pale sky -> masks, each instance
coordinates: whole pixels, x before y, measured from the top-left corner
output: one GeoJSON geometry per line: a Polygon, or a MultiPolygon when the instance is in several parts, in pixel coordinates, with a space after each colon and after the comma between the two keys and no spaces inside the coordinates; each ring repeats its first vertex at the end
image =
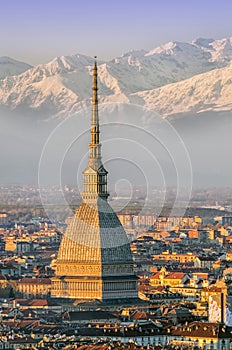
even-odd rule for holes
{"type": "Polygon", "coordinates": [[[101,59],[111,59],[133,49],[152,49],[159,45],[173,40],[182,41],[191,41],[197,37],[213,38],[217,39],[231,36],[231,23],[232,1],[228,0],[122,0],[115,1],[103,0],[94,1],[90,0],[68,0],[64,1],[58,0],[41,0],[37,1],[29,0],[0,0],[0,56],[9,56],[29,63],[34,65],[47,62],[57,56],[81,53],[91,56],[97,55],[101,59]]]}

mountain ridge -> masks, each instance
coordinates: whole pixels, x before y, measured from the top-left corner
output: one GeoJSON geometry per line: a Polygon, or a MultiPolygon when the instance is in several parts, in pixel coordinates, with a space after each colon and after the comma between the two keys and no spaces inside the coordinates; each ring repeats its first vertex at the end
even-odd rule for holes
{"type": "Polygon", "coordinates": [[[181,113],[196,113],[205,112],[211,110],[215,111],[220,110],[225,111],[232,110],[232,62],[228,66],[216,69],[212,71],[200,74],[179,82],[166,85],[160,88],[142,92],[135,94],[144,100],[144,106],[148,109],[155,110],[165,116],[181,113]],[[201,98],[201,105],[199,102],[199,95],[201,98]]]}
{"type": "MultiPolygon", "coordinates": [[[[151,50],[134,50],[112,60],[98,62],[99,86],[99,102],[122,102],[137,103],[150,109],[160,113],[165,117],[172,114],[193,111],[199,112],[207,108],[206,104],[210,102],[210,108],[217,109],[228,107],[232,109],[229,94],[232,77],[231,66],[230,62],[232,58],[232,37],[217,40],[200,38],[196,39],[189,43],[175,41],[167,43],[151,50]],[[221,93],[226,92],[226,98],[220,100],[219,96],[207,96],[203,92],[207,90],[210,95],[210,88],[217,89],[214,85],[220,81],[220,74],[224,75],[222,81],[227,83],[225,89],[220,88],[221,93]],[[199,90],[199,79],[205,82],[199,90]],[[197,89],[192,85],[197,83],[197,89]],[[224,77],[228,73],[228,80],[224,77]]],[[[57,57],[47,63],[32,67],[23,63],[22,72],[11,74],[0,79],[0,105],[13,110],[25,108],[34,111],[47,111],[48,117],[64,117],[79,111],[83,106],[90,103],[89,93],[92,82],[92,73],[93,58],[80,54],[57,57]]],[[[0,59],[0,78],[1,76],[1,57],[0,59]]]]}
{"type": "Polygon", "coordinates": [[[32,68],[32,66],[26,63],[12,58],[7,56],[1,56],[0,59],[0,79],[3,79],[8,76],[18,75],[22,73],[31,68],[32,68]]]}

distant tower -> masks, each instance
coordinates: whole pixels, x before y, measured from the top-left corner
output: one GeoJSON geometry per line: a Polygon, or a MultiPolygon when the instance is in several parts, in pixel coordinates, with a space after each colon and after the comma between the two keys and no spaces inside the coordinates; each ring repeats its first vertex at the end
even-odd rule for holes
{"type": "Polygon", "coordinates": [[[130,299],[137,298],[138,294],[137,287],[137,278],[134,273],[132,256],[128,239],[124,230],[117,216],[106,200],[109,195],[107,191],[107,172],[102,164],[101,155],[101,145],[99,141],[100,129],[99,131],[97,72],[97,65],[95,60],[93,72],[92,122],[91,123],[91,141],[89,145],[89,159],[87,167],[83,172],[84,180],[84,190],[82,194],[83,202],[75,213],[62,239],[59,250],[57,259],[55,276],[52,280],[52,296],[67,298],[90,299],[98,299],[102,301],[117,299],[130,299]]]}

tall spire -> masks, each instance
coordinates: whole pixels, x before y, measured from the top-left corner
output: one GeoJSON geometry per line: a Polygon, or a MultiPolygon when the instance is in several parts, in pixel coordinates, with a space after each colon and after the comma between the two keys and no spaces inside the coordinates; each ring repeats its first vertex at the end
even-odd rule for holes
{"type": "Polygon", "coordinates": [[[92,108],[91,131],[91,141],[89,145],[89,157],[88,164],[87,168],[83,171],[84,179],[84,191],[82,195],[83,200],[88,201],[100,197],[106,200],[109,195],[107,191],[107,172],[104,167],[102,163],[101,156],[101,145],[99,140],[100,130],[99,126],[98,103],[98,97],[97,74],[97,68],[96,55],[95,57],[93,72],[93,84],[92,88],[93,92],[92,99],[92,108]]]}
{"type": "Polygon", "coordinates": [[[99,143],[99,133],[100,135],[99,126],[98,105],[98,95],[97,90],[98,92],[97,81],[97,68],[96,55],[95,58],[93,73],[93,84],[92,91],[93,89],[92,102],[92,111],[91,132],[91,142],[89,145],[89,166],[90,166],[97,170],[102,164],[101,159],[101,146],[99,143]]]}

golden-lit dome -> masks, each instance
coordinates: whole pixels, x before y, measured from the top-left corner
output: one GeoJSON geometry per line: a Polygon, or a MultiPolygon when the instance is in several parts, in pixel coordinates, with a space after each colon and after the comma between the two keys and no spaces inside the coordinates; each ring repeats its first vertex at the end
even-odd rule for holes
{"type": "Polygon", "coordinates": [[[85,202],[82,203],[74,215],[65,233],[61,243],[57,259],[58,263],[62,262],[69,263],[95,263],[95,262],[104,264],[113,263],[131,263],[132,260],[130,248],[126,234],[117,216],[106,200],[98,199],[95,203],[91,203],[91,205],[85,202]]]}

